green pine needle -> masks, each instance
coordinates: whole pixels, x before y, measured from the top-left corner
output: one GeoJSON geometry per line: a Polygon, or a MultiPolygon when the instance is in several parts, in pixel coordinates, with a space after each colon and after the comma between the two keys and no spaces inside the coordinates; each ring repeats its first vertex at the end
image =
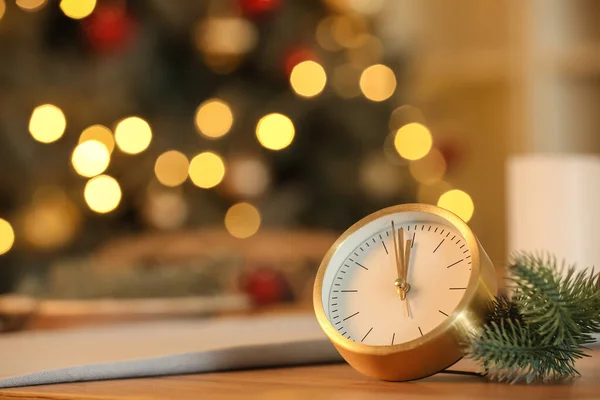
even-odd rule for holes
{"type": "Polygon", "coordinates": [[[509,286],[512,296],[499,296],[492,305],[489,321],[479,336],[473,337],[467,350],[467,356],[481,363],[490,378],[494,380],[513,382],[523,380],[529,383],[536,380],[561,379],[578,376],[574,361],[584,356],[585,345],[594,341],[591,334],[600,331],[600,275],[590,271],[575,272],[574,267],[568,267],[564,275],[565,264],[558,265],[555,257],[545,254],[518,253],[512,259],[509,269],[509,286]]]}

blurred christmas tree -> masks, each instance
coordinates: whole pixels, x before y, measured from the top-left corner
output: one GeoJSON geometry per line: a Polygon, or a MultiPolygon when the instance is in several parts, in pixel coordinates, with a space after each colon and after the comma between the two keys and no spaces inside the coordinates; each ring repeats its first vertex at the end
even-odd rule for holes
{"type": "MultiPolygon", "coordinates": [[[[225,226],[234,236],[247,237],[261,227],[297,227],[343,229],[369,212],[394,204],[416,200],[416,181],[440,180],[446,167],[443,155],[432,147],[432,138],[416,108],[402,105],[406,100],[408,54],[395,42],[380,37],[386,26],[381,20],[394,1],[183,0],[21,0],[0,2],[0,169],[0,216],[11,223],[16,239],[13,250],[0,258],[0,262],[41,263],[58,255],[84,253],[113,235],[203,226],[225,226]]],[[[4,235],[5,252],[13,245],[8,234],[4,235]]]]}

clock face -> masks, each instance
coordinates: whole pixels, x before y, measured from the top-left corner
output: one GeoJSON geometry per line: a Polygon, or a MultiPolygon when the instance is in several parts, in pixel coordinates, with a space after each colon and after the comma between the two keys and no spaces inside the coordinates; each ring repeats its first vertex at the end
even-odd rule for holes
{"type": "Polygon", "coordinates": [[[328,264],[323,281],[322,296],[324,310],[333,327],[344,337],[355,342],[375,346],[387,346],[401,344],[424,336],[442,323],[453,313],[466,291],[471,274],[471,251],[464,237],[446,221],[435,215],[423,212],[404,212],[384,216],[361,227],[353,233],[340,245],[328,264]],[[402,297],[396,281],[400,275],[396,257],[396,248],[404,257],[409,247],[406,281],[411,286],[402,297]],[[397,235],[402,228],[403,242],[397,235]],[[394,242],[394,232],[396,236],[397,248],[394,242]],[[391,227],[394,221],[395,231],[391,227]]]}

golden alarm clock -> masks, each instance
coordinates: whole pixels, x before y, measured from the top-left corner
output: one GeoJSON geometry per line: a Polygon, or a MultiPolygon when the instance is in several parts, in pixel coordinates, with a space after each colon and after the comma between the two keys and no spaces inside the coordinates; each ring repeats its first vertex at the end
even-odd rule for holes
{"type": "Polygon", "coordinates": [[[345,360],[358,371],[368,376],[384,380],[402,381],[422,378],[444,370],[462,357],[465,340],[469,335],[478,333],[485,322],[490,303],[497,293],[497,281],[493,265],[468,225],[453,213],[435,206],[422,204],[403,204],[378,211],[357,222],[338,238],[326,254],[318,270],[313,295],[315,312],[321,327],[345,360]]]}

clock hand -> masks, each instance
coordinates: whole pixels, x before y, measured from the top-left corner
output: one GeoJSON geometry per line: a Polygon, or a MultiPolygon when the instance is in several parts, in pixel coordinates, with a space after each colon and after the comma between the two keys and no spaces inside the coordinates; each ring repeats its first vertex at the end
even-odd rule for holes
{"type": "Polygon", "coordinates": [[[410,264],[410,260],[412,244],[414,243],[410,239],[406,241],[405,250],[404,264],[404,268],[403,272],[404,272],[403,278],[406,283],[407,287],[405,290],[406,293],[410,290],[410,286],[407,281],[407,277],[410,264]]]}
{"type": "Polygon", "coordinates": [[[406,311],[407,315],[411,318],[411,314],[409,309],[408,300],[406,296],[409,291],[411,287],[407,280],[407,276],[409,267],[411,250],[412,246],[412,240],[408,239],[406,242],[405,248],[404,267],[404,273],[403,277],[405,286],[402,290],[405,303],[406,311]]]}
{"type": "Polygon", "coordinates": [[[392,220],[392,233],[394,245],[394,253],[397,272],[399,278],[403,277],[403,270],[404,266],[403,253],[400,249],[400,244],[403,243],[403,228],[400,228],[400,243],[399,243],[395,226],[392,220]]]}

